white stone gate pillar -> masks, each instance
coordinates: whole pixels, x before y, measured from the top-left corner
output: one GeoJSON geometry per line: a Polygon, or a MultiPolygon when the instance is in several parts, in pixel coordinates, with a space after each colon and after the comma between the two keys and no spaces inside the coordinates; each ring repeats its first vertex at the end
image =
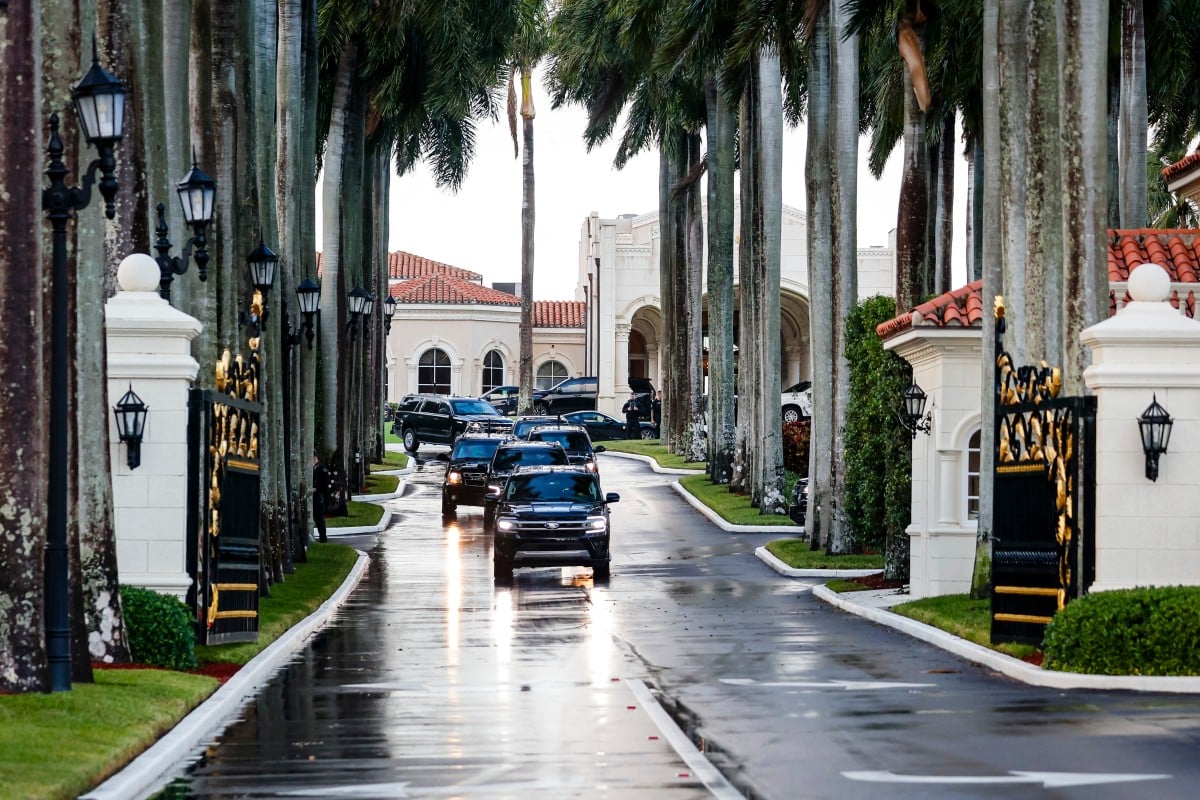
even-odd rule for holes
{"type": "Polygon", "coordinates": [[[1154,264],[1142,264],[1129,274],[1128,289],[1132,299],[1116,316],[1082,331],[1081,340],[1091,351],[1093,364],[1084,371],[1085,384],[1097,395],[1096,450],[1096,573],[1092,592],[1151,585],[1200,584],[1200,518],[1196,513],[1196,499],[1200,491],[1200,323],[1181,315],[1169,302],[1171,283],[1166,271],[1154,264]],[[1138,419],[1155,398],[1175,418],[1167,455],[1161,456],[1157,482],[1147,479],[1138,419]]]}
{"type": "Polygon", "coordinates": [[[202,330],[199,321],[173,308],[158,295],[160,271],[152,256],[136,253],[123,259],[116,277],[121,290],[105,304],[109,408],[131,387],[148,407],[139,468],[128,468],[126,447],[118,438],[114,420],[109,416],[110,465],[112,470],[118,569],[121,582],[184,598],[191,582],[186,570],[187,394],[199,368],[191,354],[190,342],[202,330]]]}

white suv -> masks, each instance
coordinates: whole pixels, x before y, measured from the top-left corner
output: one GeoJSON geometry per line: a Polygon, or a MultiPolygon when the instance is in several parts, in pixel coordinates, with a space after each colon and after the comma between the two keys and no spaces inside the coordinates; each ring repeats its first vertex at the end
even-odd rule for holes
{"type": "Polygon", "coordinates": [[[784,423],[793,423],[812,416],[812,385],[811,381],[804,380],[784,390],[781,395],[782,418],[784,423]]]}

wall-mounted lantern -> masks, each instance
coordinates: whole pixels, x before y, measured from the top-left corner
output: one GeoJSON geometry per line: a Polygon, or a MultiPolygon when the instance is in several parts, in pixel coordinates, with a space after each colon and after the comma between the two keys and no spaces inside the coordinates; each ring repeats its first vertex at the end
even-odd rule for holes
{"type": "Polygon", "coordinates": [[[1143,412],[1138,421],[1145,458],[1145,473],[1147,480],[1156,481],[1158,476],[1158,464],[1159,456],[1166,453],[1173,424],[1173,420],[1167,411],[1157,401],[1155,394],[1149,407],[1143,412]]]}
{"type": "Polygon", "coordinates": [[[142,442],[148,407],[134,391],[131,385],[129,389],[121,398],[113,409],[116,420],[119,439],[127,445],[127,462],[130,469],[136,469],[140,464],[140,446],[142,442]]]}
{"type": "Polygon", "coordinates": [[[925,412],[927,396],[918,384],[914,382],[903,392],[903,415],[902,422],[915,439],[918,432],[929,434],[932,428],[932,411],[925,412]]]}
{"type": "Polygon", "coordinates": [[[206,282],[209,257],[207,250],[207,226],[213,221],[216,184],[214,180],[200,169],[193,148],[193,163],[191,169],[177,184],[176,190],[185,222],[193,228],[193,235],[185,244],[181,256],[170,256],[171,243],[167,237],[168,229],[164,214],[165,208],[161,202],[156,207],[157,216],[155,249],[160,253],[157,259],[161,272],[160,295],[170,302],[170,286],[176,276],[185,274],[192,259],[197,263],[199,281],[206,282]]]}
{"type": "Polygon", "coordinates": [[[390,334],[390,327],[396,310],[397,302],[390,294],[383,303],[383,308],[385,328],[385,335],[390,334]]]}
{"type": "Polygon", "coordinates": [[[275,280],[278,261],[278,255],[264,244],[260,233],[260,243],[246,258],[253,286],[263,295],[265,301],[267,293],[273,285],[275,280]]]}

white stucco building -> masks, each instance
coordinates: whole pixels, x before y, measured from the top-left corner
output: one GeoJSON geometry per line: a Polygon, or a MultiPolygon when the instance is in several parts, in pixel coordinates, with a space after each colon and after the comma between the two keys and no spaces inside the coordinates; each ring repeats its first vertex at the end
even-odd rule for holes
{"type": "MultiPolygon", "coordinates": [[[[590,375],[599,376],[599,409],[616,415],[629,390],[629,378],[648,378],[655,386],[662,386],[659,352],[663,325],[658,264],[660,243],[657,210],[644,214],[602,218],[594,212],[581,225],[577,262],[577,288],[575,301],[535,301],[534,370],[539,386],[548,386],[563,378],[590,375]]],[[[433,390],[477,395],[495,386],[516,384],[520,301],[515,283],[484,286],[481,274],[399,251],[390,255],[390,294],[398,302],[388,342],[388,399],[393,401],[412,391],[433,390]]],[[[781,381],[785,387],[810,376],[809,291],[805,216],[800,210],[783,207],[781,283],[781,381]]],[[[859,249],[859,297],[894,293],[894,244],[859,249]]]]}

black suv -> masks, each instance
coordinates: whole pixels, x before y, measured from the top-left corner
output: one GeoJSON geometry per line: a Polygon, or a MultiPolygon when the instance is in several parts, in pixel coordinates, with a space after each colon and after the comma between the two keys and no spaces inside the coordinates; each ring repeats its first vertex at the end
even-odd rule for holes
{"type": "Polygon", "coordinates": [[[454,445],[445,472],[442,489],[442,516],[454,515],[457,505],[483,506],[488,483],[487,478],[492,459],[498,448],[507,439],[503,435],[467,433],[459,437],[454,445]]]}
{"type": "Polygon", "coordinates": [[[593,473],[598,473],[595,455],[606,451],[603,445],[594,446],[586,429],[581,425],[561,423],[544,425],[535,428],[527,434],[526,439],[531,442],[541,441],[558,443],[566,452],[570,464],[582,467],[593,473]]]}
{"type": "Polygon", "coordinates": [[[598,377],[580,377],[565,380],[547,390],[534,391],[534,413],[540,415],[555,415],[580,410],[595,410],[597,406],[598,388],[598,377]]]}
{"type": "Polygon", "coordinates": [[[518,470],[509,478],[503,492],[493,493],[497,508],[493,546],[494,576],[497,581],[511,580],[513,568],[523,566],[591,566],[595,580],[607,580],[610,575],[610,504],[620,500],[617,493],[602,493],[597,475],[577,467],[538,467],[518,470]]]}
{"type": "MultiPolygon", "coordinates": [[[[568,456],[561,446],[554,442],[530,442],[518,440],[509,440],[500,445],[496,450],[488,469],[486,490],[488,495],[502,493],[509,477],[518,467],[543,466],[561,466],[569,464],[568,456]]],[[[489,531],[494,520],[495,503],[484,499],[484,528],[489,531]]]]}
{"type": "Polygon", "coordinates": [[[392,426],[392,433],[401,437],[407,451],[416,452],[422,442],[451,445],[463,433],[472,431],[509,434],[512,428],[512,421],[499,413],[491,404],[476,398],[435,395],[409,395],[402,400],[397,408],[392,426]]]}

